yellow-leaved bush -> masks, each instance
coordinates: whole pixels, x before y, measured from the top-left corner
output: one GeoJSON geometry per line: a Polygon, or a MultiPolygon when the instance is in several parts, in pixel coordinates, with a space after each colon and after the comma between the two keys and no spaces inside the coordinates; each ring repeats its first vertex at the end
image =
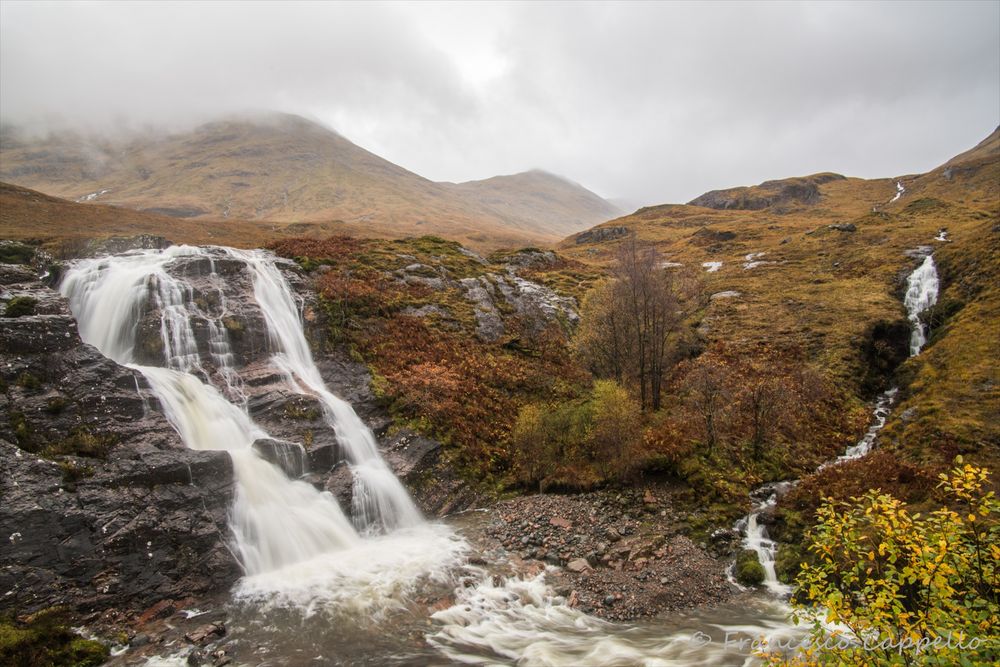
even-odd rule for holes
{"type": "Polygon", "coordinates": [[[809,646],[792,655],[763,654],[773,664],[820,665],[972,665],[997,664],[1000,659],[1000,502],[989,489],[989,471],[966,463],[959,457],[950,473],[939,475],[943,505],[927,515],[911,513],[904,502],[875,490],[843,504],[827,500],[817,512],[819,522],[811,532],[809,549],[816,555],[816,563],[803,565],[797,580],[796,620],[812,623],[809,646]]]}

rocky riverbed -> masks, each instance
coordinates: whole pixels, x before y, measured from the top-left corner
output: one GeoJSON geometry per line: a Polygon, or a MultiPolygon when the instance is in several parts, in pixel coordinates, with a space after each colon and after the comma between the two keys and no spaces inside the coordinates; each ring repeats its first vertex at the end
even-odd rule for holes
{"type": "Polygon", "coordinates": [[[737,591],[726,578],[727,559],[719,559],[681,533],[681,519],[665,490],[651,487],[570,495],[531,495],[503,502],[494,508],[481,536],[469,535],[483,550],[500,546],[522,562],[526,570],[538,570],[545,565],[560,566],[548,576],[554,588],[579,610],[610,620],[628,620],[655,616],[665,612],[727,602],[737,591]]]}

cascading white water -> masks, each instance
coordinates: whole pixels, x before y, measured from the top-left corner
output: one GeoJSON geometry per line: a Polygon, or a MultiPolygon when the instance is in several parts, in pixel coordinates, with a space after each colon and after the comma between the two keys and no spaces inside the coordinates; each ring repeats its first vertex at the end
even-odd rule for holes
{"type": "Polygon", "coordinates": [[[918,355],[926,342],[927,331],[920,319],[920,314],[935,304],[937,300],[939,288],[939,281],[932,255],[928,255],[919,267],[909,275],[907,282],[907,289],[904,299],[904,303],[912,329],[910,347],[910,356],[918,355]]]}
{"type": "Polygon", "coordinates": [[[896,184],[897,190],[894,196],[890,201],[890,203],[893,203],[901,198],[901,197],[905,192],[905,188],[900,180],[896,184]]]}
{"type": "Polygon", "coordinates": [[[266,253],[175,245],[165,250],[134,251],[122,255],[77,261],[68,271],[59,289],[68,297],[82,337],[107,356],[142,373],[171,424],[189,448],[224,450],[232,457],[237,489],[230,523],[246,575],[239,589],[244,595],[314,609],[320,602],[333,602],[368,609],[402,604],[399,598],[423,576],[441,580],[467,546],[444,527],[424,523],[408,495],[378,454],[374,438],[350,406],[327,390],[309,352],[289,285],[266,253]],[[303,482],[290,479],[278,468],[259,457],[252,447],[255,440],[270,437],[247,413],[245,397],[235,406],[211,382],[216,376],[206,372],[191,321],[209,322],[207,355],[231,394],[240,381],[222,319],[224,312],[211,316],[196,304],[190,284],[168,272],[172,263],[185,259],[209,260],[215,282],[214,258],[227,257],[244,262],[253,279],[255,299],[264,316],[275,353],[273,361],[298,391],[315,395],[323,402],[329,419],[347,453],[363,490],[359,524],[372,533],[375,527],[394,533],[365,541],[331,495],[303,482]],[[164,367],[137,364],[136,343],[139,320],[151,307],[159,311],[164,367]]]}
{"type": "Polygon", "coordinates": [[[776,504],[779,493],[788,489],[793,484],[789,482],[782,482],[763,486],[754,491],[753,497],[763,498],[756,505],[749,515],[737,523],[736,529],[744,534],[743,547],[754,551],[764,570],[765,575],[763,584],[772,594],[778,597],[785,597],[791,594],[792,588],[776,579],[775,560],[777,545],[769,536],[766,527],[759,520],[761,515],[773,508],[776,504]]]}
{"type": "Polygon", "coordinates": [[[283,372],[290,387],[298,393],[313,395],[322,402],[327,423],[334,429],[351,465],[354,481],[352,500],[352,515],[359,530],[369,533],[419,525],[423,520],[402,484],[392,473],[378,452],[374,436],[348,403],[337,397],[327,389],[315,364],[302,328],[299,311],[289,285],[271,259],[259,251],[243,251],[228,249],[230,255],[246,263],[252,272],[255,296],[265,315],[272,344],[276,351],[272,360],[283,372]]]}

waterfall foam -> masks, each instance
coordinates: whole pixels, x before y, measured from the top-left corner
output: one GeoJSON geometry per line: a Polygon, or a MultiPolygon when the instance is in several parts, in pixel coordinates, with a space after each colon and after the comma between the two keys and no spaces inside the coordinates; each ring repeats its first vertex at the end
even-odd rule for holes
{"type": "Polygon", "coordinates": [[[442,579],[468,546],[445,527],[425,523],[404,488],[379,455],[374,437],[349,405],[328,391],[308,349],[292,290],[270,255],[261,251],[174,246],[164,250],[147,250],[78,261],[68,270],[60,289],[68,298],[83,339],[114,360],[137,370],[145,377],[165,415],[188,448],[226,450],[232,458],[236,482],[236,496],[231,515],[231,530],[246,575],[239,585],[239,595],[312,610],[329,603],[368,608],[396,606],[421,578],[442,579]],[[242,262],[252,277],[255,301],[266,321],[273,362],[295,391],[319,398],[356,475],[354,523],[367,535],[387,533],[365,540],[331,495],[290,477],[254,452],[253,442],[271,436],[249,416],[239,374],[223,321],[228,309],[214,262],[222,257],[242,262]],[[211,314],[198,304],[188,280],[169,272],[177,261],[186,258],[209,261],[208,282],[218,287],[218,303],[211,314]],[[163,348],[162,366],[139,365],[136,347],[138,323],[151,309],[159,313],[159,333],[163,348]],[[206,350],[199,350],[192,323],[204,324],[208,333],[206,350]]]}
{"type": "Polygon", "coordinates": [[[517,664],[575,667],[579,665],[636,666],[738,665],[753,663],[747,645],[750,639],[775,643],[782,639],[786,644],[805,633],[787,624],[788,606],[778,602],[762,603],[750,622],[743,624],[736,622],[744,610],[716,611],[710,618],[697,618],[697,614],[671,627],[629,626],[611,623],[586,614],[570,606],[545,583],[543,573],[534,577],[497,580],[484,576],[478,585],[460,589],[454,606],[436,613],[431,617],[440,624],[440,630],[428,637],[428,642],[456,663],[496,665],[501,661],[517,664]],[[718,623],[724,617],[728,622],[718,623]]]}

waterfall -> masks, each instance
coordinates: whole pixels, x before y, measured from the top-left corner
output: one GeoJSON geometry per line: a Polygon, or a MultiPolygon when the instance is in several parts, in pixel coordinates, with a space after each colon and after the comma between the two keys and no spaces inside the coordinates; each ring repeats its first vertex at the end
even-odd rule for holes
{"type": "Polygon", "coordinates": [[[791,587],[780,582],[776,577],[775,562],[777,544],[769,537],[766,526],[759,521],[761,515],[769,511],[776,505],[779,492],[783,492],[792,486],[792,482],[781,482],[765,485],[755,490],[751,495],[751,499],[755,501],[756,505],[749,515],[737,522],[736,529],[744,534],[743,547],[754,551],[764,570],[765,575],[763,584],[771,593],[778,597],[785,597],[791,593],[791,587]]]}
{"type": "Polygon", "coordinates": [[[242,251],[226,249],[230,255],[246,263],[252,274],[255,298],[261,306],[267,322],[270,340],[276,351],[272,361],[283,373],[290,388],[298,393],[313,395],[321,401],[327,423],[334,429],[351,465],[354,479],[352,514],[359,530],[369,533],[416,525],[423,520],[403,486],[379,455],[374,437],[349,404],[332,394],[326,387],[314,362],[302,328],[298,309],[289,285],[275,265],[261,251],[242,251]]]}
{"type": "Polygon", "coordinates": [[[919,267],[909,275],[907,282],[907,289],[904,299],[904,303],[912,329],[910,347],[910,357],[919,354],[926,342],[927,331],[920,319],[920,314],[935,304],[938,296],[939,282],[935,264],[932,255],[927,255],[919,267]]]}
{"type": "Polygon", "coordinates": [[[60,288],[78,322],[81,338],[109,357],[142,373],[168,419],[188,448],[228,451],[233,462],[236,489],[230,527],[246,575],[241,590],[252,596],[257,593],[272,601],[313,607],[318,598],[360,606],[400,604],[398,597],[422,577],[441,579],[466,546],[444,527],[425,523],[403,487],[378,453],[374,437],[350,406],[327,390],[308,348],[292,290],[270,254],[261,251],[175,246],[162,250],[146,250],[77,261],[68,269],[60,288]],[[265,320],[273,364],[296,392],[315,396],[324,406],[326,419],[346,452],[355,480],[353,524],[331,494],[286,476],[282,470],[261,458],[252,447],[254,441],[271,436],[251,419],[223,319],[228,307],[215,264],[217,258],[241,262],[253,282],[253,300],[265,320]],[[145,365],[137,347],[139,325],[151,309],[159,313],[159,341],[162,345],[162,365],[145,365]],[[184,278],[183,261],[209,261],[208,284],[218,290],[216,306],[200,305],[190,281],[184,278]],[[207,347],[201,353],[192,324],[207,328],[207,347]]]}

